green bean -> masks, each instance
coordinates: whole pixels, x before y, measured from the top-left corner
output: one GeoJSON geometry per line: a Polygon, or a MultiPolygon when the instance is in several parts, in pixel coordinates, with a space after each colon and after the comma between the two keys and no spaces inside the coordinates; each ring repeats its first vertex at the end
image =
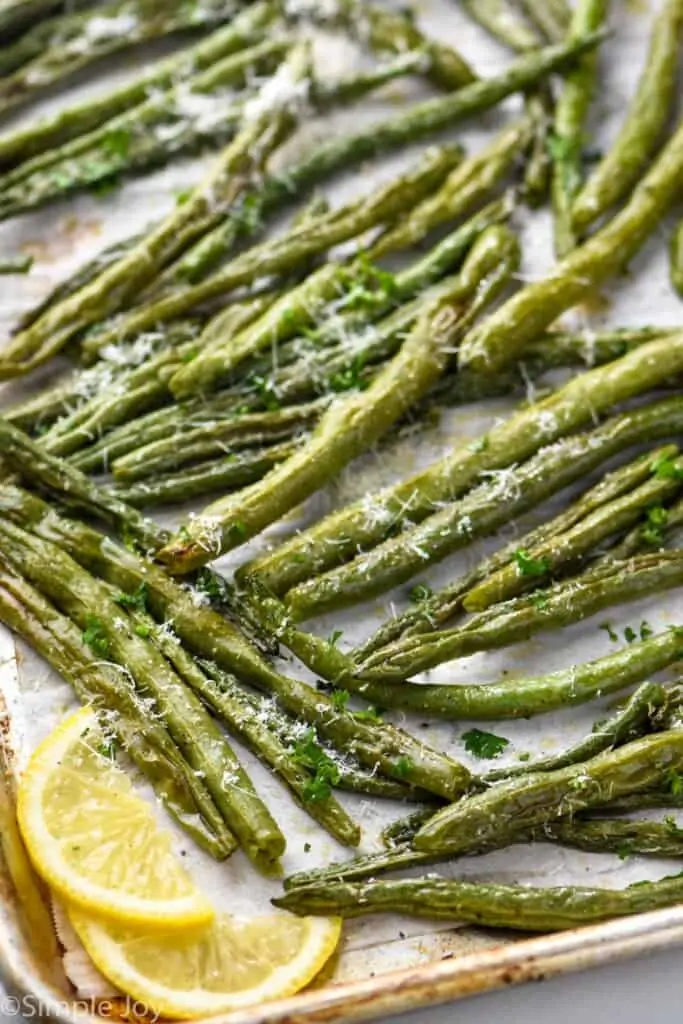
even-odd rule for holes
{"type": "Polygon", "coordinates": [[[187,526],[188,535],[174,540],[156,556],[174,573],[186,573],[207,561],[207,550],[229,550],[253,536],[296,505],[341,471],[346,464],[376,441],[426,393],[443,372],[462,329],[497,294],[519,262],[519,250],[517,240],[505,227],[489,228],[475,244],[461,273],[446,294],[428,305],[394,359],[377,375],[367,391],[333,404],[323,416],[310,439],[295,456],[238,499],[213,504],[187,526]]]}
{"type": "Polygon", "coordinates": [[[672,285],[677,293],[683,298],[683,220],[677,224],[671,237],[670,248],[670,272],[672,285]]]}
{"type": "MultiPolygon", "coordinates": [[[[569,529],[553,537],[548,538],[528,548],[520,546],[517,552],[518,561],[513,561],[476,585],[464,596],[463,605],[466,611],[479,611],[538,586],[569,563],[599,546],[601,542],[621,533],[638,520],[646,509],[657,506],[670,499],[680,490],[681,482],[674,477],[661,479],[655,476],[626,493],[599,507],[569,529]]],[[[683,459],[673,459],[672,463],[683,474],[683,459]]],[[[651,465],[659,458],[671,459],[671,453],[666,455],[655,453],[651,465]]],[[[644,461],[644,468],[650,469],[644,461]]]]}
{"type": "MultiPolygon", "coordinates": [[[[572,229],[572,206],[582,184],[582,154],[586,129],[586,120],[595,90],[597,77],[597,54],[593,52],[584,56],[574,69],[568,73],[555,108],[554,134],[552,138],[553,158],[553,171],[552,192],[554,215],[555,250],[559,258],[566,256],[577,244],[572,229]]],[[[602,27],[608,14],[609,0],[581,0],[575,8],[570,28],[570,34],[578,37],[602,27]]]]}
{"type": "Polygon", "coordinates": [[[506,0],[463,0],[463,5],[474,20],[487,30],[491,36],[516,51],[521,53],[535,49],[540,45],[541,40],[537,33],[521,18],[517,14],[513,7],[509,6],[506,0]]]}
{"type": "Polygon", "coordinates": [[[550,443],[575,430],[618,403],[674,378],[683,371],[683,335],[675,335],[646,343],[608,365],[585,372],[542,401],[518,412],[473,444],[456,449],[444,459],[398,485],[368,496],[341,512],[330,515],[305,533],[280,545],[275,553],[262,557],[241,570],[241,578],[254,574],[275,593],[281,594],[301,581],[384,539],[388,531],[407,519],[416,524],[426,518],[440,502],[452,501],[467,492],[484,473],[510,466],[532,455],[544,441],[550,443]]]}
{"type": "Polygon", "coordinates": [[[489,373],[515,361],[533,339],[566,310],[586,297],[589,292],[623,269],[653,231],[676,198],[683,169],[683,123],[681,123],[651,168],[635,188],[626,206],[602,229],[558,264],[548,277],[526,286],[465,338],[460,350],[460,364],[489,373]]]}
{"type": "Polygon", "coordinates": [[[24,640],[70,683],[80,700],[94,704],[102,724],[114,733],[118,741],[152,785],[165,808],[190,837],[215,858],[221,861],[237,848],[237,841],[229,831],[204,784],[184,758],[161,721],[151,715],[123,672],[95,657],[84,645],[81,631],[20,577],[0,570],[0,619],[24,640]]]}
{"type": "Polygon", "coordinates": [[[552,931],[579,927],[621,916],[640,913],[678,904],[683,896],[683,878],[677,875],[654,882],[638,882],[622,890],[572,887],[540,888],[426,879],[403,881],[374,881],[358,884],[339,882],[297,889],[273,901],[279,907],[301,914],[337,915],[351,917],[381,912],[406,913],[413,916],[449,920],[493,927],[527,931],[552,931]]]}
{"type": "Polygon", "coordinates": [[[144,101],[152,91],[167,89],[196,72],[207,68],[222,58],[256,43],[263,37],[265,28],[276,14],[276,5],[269,0],[252,4],[234,18],[230,24],[222,27],[192,47],[155,64],[131,82],[94,99],[89,99],[25,128],[0,136],[0,168],[13,167],[99,127],[107,121],[144,101]]]}
{"type": "Polygon", "coordinates": [[[136,508],[147,508],[155,506],[177,504],[215,492],[229,493],[263,478],[269,470],[294,455],[302,440],[282,442],[262,449],[233,454],[172,473],[153,477],[137,483],[109,488],[115,498],[136,508]]]}
{"type": "Polygon", "coordinates": [[[180,445],[178,435],[139,448],[127,456],[114,460],[112,468],[117,481],[131,483],[152,477],[220,454],[231,448],[253,447],[257,441],[264,445],[292,437],[318,420],[329,403],[325,399],[299,406],[292,406],[264,413],[250,413],[224,420],[207,420],[206,424],[195,427],[185,426],[180,445]]]}
{"type": "MultiPolygon", "coordinates": [[[[616,142],[594,171],[575,200],[572,210],[572,226],[577,232],[582,233],[611,207],[627,196],[636,185],[656,152],[663,136],[677,96],[677,74],[683,30],[683,2],[679,0],[665,0],[654,22],[649,50],[642,75],[616,142]]],[[[644,185],[651,177],[651,172],[643,180],[644,185]]]]}
{"type": "Polygon", "coordinates": [[[545,835],[537,837],[549,842],[555,842],[588,852],[615,853],[622,859],[635,855],[642,855],[677,858],[683,856],[683,832],[672,818],[661,823],[648,821],[624,821],[604,819],[555,823],[544,830],[545,835]]]}
{"type": "MultiPolygon", "coordinates": [[[[588,433],[571,436],[541,449],[530,459],[517,468],[505,470],[436,513],[347,564],[301,583],[287,592],[285,603],[297,622],[326,610],[346,606],[382,593],[406,581],[452,552],[467,546],[476,538],[489,535],[510,520],[510,516],[529,510],[600,465],[610,455],[619,453],[617,438],[642,438],[644,424],[653,419],[654,407],[649,405],[632,415],[625,414],[588,433]]],[[[570,538],[579,549],[590,540],[580,530],[570,538]]],[[[662,423],[649,437],[670,436],[670,424],[662,423]]],[[[640,513],[621,508],[627,526],[640,513]]],[[[681,411],[675,398],[668,407],[673,411],[681,411]]],[[[602,523],[601,532],[609,534],[610,523],[602,523]]],[[[668,493],[672,489],[670,480],[661,493],[668,493]]],[[[660,495],[659,480],[653,487],[654,493],[660,495]]],[[[523,557],[523,553],[514,557],[517,564],[523,557]]]]}
{"type": "Polygon", "coordinates": [[[473,842],[500,841],[502,832],[512,836],[521,829],[540,826],[591,808],[603,806],[612,799],[657,788],[681,765],[683,757],[683,730],[672,730],[635,740],[611,751],[604,752],[587,761],[550,772],[538,772],[497,785],[486,791],[467,798],[436,813],[416,834],[412,845],[419,851],[457,853],[470,848],[473,842]]]}
{"type": "Polygon", "coordinates": [[[106,586],[87,573],[68,555],[54,544],[40,539],[3,520],[0,527],[3,554],[13,566],[77,623],[86,635],[95,630],[100,649],[106,648],[107,656],[130,671],[142,689],[157,702],[175,741],[194,769],[202,774],[207,787],[228,825],[256,866],[268,872],[273,870],[285,848],[285,840],[224,737],[203,706],[150,643],[135,632],[122,617],[106,586]]]}
{"type": "MultiPolygon", "coordinates": [[[[202,232],[202,220],[223,204],[227,206],[236,200],[243,188],[244,176],[257,169],[253,164],[254,159],[261,166],[269,154],[296,126],[297,117],[286,105],[262,112],[259,105],[255,117],[245,118],[245,126],[216,161],[206,180],[195,189],[187,202],[178,207],[135,247],[90,284],[48,311],[28,329],[15,336],[4,351],[0,365],[0,378],[16,376],[56,353],[77,333],[105,315],[115,312],[177,254],[178,238],[187,229],[202,232]]],[[[296,49],[283,66],[294,81],[305,81],[309,71],[308,50],[296,49]]],[[[258,105],[261,101],[258,95],[253,102],[258,105]]]]}
{"type": "Polygon", "coordinates": [[[401,223],[388,229],[371,246],[368,253],[369,259],[377,259],[389,252],[407,248],[422,241],[432,229],[447,220],[453,220],[469,212],[490,195],[491,191],[506,177],[524,149],[528,146],[531,138],[531,127],[528,120],[524,119],[503,130],[497,137],[478,154],[465,161],[452,171],[438,191],[422,200],[401,223]]]}

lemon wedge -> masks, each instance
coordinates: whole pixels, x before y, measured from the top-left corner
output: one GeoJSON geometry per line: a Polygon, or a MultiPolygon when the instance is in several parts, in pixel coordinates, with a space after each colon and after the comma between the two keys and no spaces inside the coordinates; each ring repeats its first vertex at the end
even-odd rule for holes
{"type": "Polygon", "coordinates": [[[70,905],[80,907],[93,914],[146,929],[182,930],[208,924],[213,918],[213,910],[172,852],[170,835],[158,828],[151,806],[136,794],[128,777],[108,756],[107,745],[92,709],[85,708],[65,720],[34,752],[20,781],[17,804],[18,821],[29,855],[39,875],[70,905]]]}
{"type": "Polygon", "coordinates": [[[77,909],[69,909],[69,916],[77,934],[99,971],[118,988],[145,1006],[146,1012],[176,1019],[200,1018],[260,1004],[293,994],[303,988],[318,974],[337,946],[341,931],[341,920],[337,918],[302,918],[281,914],[242,919],[221,915],[198,935],[182,937],[176,934],[147,933],[95,919],[77,909]]]}

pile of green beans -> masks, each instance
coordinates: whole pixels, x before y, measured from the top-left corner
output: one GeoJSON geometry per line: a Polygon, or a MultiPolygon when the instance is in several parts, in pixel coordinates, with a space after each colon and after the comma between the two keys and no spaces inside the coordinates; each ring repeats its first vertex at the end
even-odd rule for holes
{"type": "MultiPolygon", "coordinates": [[[[0,381],[39,380],[29,397],[12,405],[0,394],[0,621],[31,645],[107,723],[178,826],[211,857],[222,861],[240,847],[258,872],[279,875],[289,836],[232,745],[241,743],[271,772],[314,823],[347,850],[367,839],[343,793],[403,802],[408,809],[383,831],[385,849],[286,877],[277,905],[297,913],[356,915],[390,911],[534,931],[561,929],[682,901],[679,876],[617,890],[486,885],[437,878],[436,864],[539,841],[604,854],[681,857],[683,832],[672,818],[623,817],[641,810],[681,807],[683,689],[675,674],[683,655],[683,627],[673,614],[654,630],[645,620],[606,655],[526,676],[434,683],[421,674],[459,659],[507,648],[683,585],[683,322],[569,331],[556,320],[618,276],[645,245],[660,245],[664,221],[671,293],[683,298],[682,123],[671,127],[683,40],[683,0],[664,0],[651,22],[647,57],[613,145],[593,160],[585,139],[603,77],[613,4],[606,0],[466,0],[452,17],[470,18],[511,52],[507,66],[481,78],[469,57],[423,30],[418,15],[360,0],[305,5],[284,0],[170,2],[159,15],[138,0],[113,0],[64,12],[54,0],[31,0],[0,12],[0,114],[142,43],[173,37],[178,49],[111,90],[0,134],[0,219],[16,218],[94,187],[117,185],[188,154],[217,150],[205,176],[166,215],[83,263],[24,314],[0,348],[0,381]],[[448,442],[434,462],[315,520],[308,500],[356,469],[356,460],[416,437],[448,405],[478,410],[490,398],[506,398],[509,412],[468,443],[448,442]],[[555,752],[486,766],[509,741],[474,726],[460,737],[474,760],[460,759],[412,726],[506,721],[563,712],[615,694],[623,702],[583,740],[555,752]],[[310,116],[361,103],[385,85],[411,77],[432,93],[351,132],[301,144],[300,131],[310,116]],[[411,599],[354,649],[301,623],[373,600],[401,601],[411,599]],[[544,206],[551,212],[556,260],[541,279],[524,282],[523,209],[544,206]],[[310,40],[321,24],[363,53],[363,69],[329,79],[310,40]],[[431,568],[486,537],[494,546],[434,592],[429,585],[431,568]],[[496,110],[496,132],[473,153],[453,134],[463,122],[496,110]],[[413,147],[421,150],[378,184],[366,185],[365,165],[413,147]],[[302,506],[309,526],[281,540],[243,551],[302,506]],[[98,38],[93,17],[133,17],[131,33],[98,38]],[[351,172],[359,179],[353,197],[338,205],[326,190],[336,176],[351,172]],[[200,501],[168,530],[148,510],[200,501]],[[311,685],[273,658],[289,651],[317,680],[311,685]],[[497,535],[526,512],[536,517],[516,540],[497,535]],[[209,564],[236,551],[232,578],[209,564]]],[[[0,275],[32,272],[20,248],[0,262],[0,275]]]]}

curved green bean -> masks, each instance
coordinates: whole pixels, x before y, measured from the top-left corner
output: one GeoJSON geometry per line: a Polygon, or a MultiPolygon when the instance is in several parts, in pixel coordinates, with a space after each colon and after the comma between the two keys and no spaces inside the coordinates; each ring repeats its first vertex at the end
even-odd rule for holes
{"type": "MultiPolygon", "coordinates": [[[[554,214],[555,251],[561,259],[574,248],[576,242],[572,228],[572,206],[582,184],[582,157],[587,117],[594,93],[597,79],[597,52],[585,55],[566,77],[562,91],[556,103],[552,146],[553,164],[552,195],[554,214]]],[[[579,37],[588,32],[598,30],[604,23],[608,12],[609,0],[580,0],[575,8],[570,27],[570,34],[579,37]]]]}
{"type": "MultiPolygon", "coordinates": [[[[300,621],[327,610],[346,606],[385,592],[406,581],[452,552],[467,546],[476,538],[489,535],[516,514],[527,511],[601,464],[608,455],[619,453],[617,437],[625,443],[630,438],[670,436],[670,424],[653,424],[650,436],[643,432],[643,423],[652,422],[653,405],[608,421],[604,426],[585,434],[575,435],[543,448],[517,468],[505,470],[446,507],[347,564],[300,584],[288,591],[284,600],[294,619],[300,621]]],[[[662,488],[663,481],[652,482],[651,487],[654,494],[674,493],[676,481],[669,480],[662,488]]],[[[620,508],[624,523],[629,526],[640,513],[624,506],[620,508]]],[[[578,549],[590,539],[580,532],[570,536],[578,549]]],[[[602,522],[600,531],[610,534],[610,522],[602,522]]],[[[678,400],[674,400],[668,408],[680,412],[678,400]]]]}
{"type": "Polygon", "coordinates": [[[683,123],[681,123],[651,168],[634,189],[628,203],[608,224],[559,263],[547,277],[526,286],[465,338],[460,348],[460,365],[491,373],[517,360],[531,342],[566,310],[575,305],[606,280],[621,271],[653,232],[679,194],[683,165],[683,123]]]}
{"type": "Polygon", "coordinates": [[[357,671],[364,680],[400,681],[447,661],[480,651],[497,649],[529,638],[536,633],[581,621],[605,609],[680,586],[683,557],[676,551],[642,555],[605,564],[574,579],[559,583],[537,595],[525,595],[473,617],[464,626],[448,630],[410,635],[375,652],[357,671]]]}
{"type": "Polygon", "coordinates": [[[682,334],[648,342],[609,364],[583,373],[542,401],[519,411],[471,445],[456,448],[443,459],[399,484],[371,495],[341,511],[328,516],[309,530],[280,545],[274,553],[262,557],[242,568],[240,578],[255,576],[271,590],[278,594],[382,541],[406,520],[417,524],[430,515],[439,504],[452,501],[466,493],[485,473],[504,468],[528,458],[545,443],[550,444],[586,423],[618,403],[683,374],[683,338],[682,334]]]}
{"type": "Polygon", "coordinates": [[[683,730],[671,730],[635,740],[611,751],[604,752],[589,760],[550,772],[538,772],[494,786],[486,791],[466,798],[439,811],[420,828],[413,841],[414,849],[453,854],[469,849],[473,843],[499,842],[504,831],[511,838],[521,830],[540,826],[610,802],[620,797],[657,788],[683,763],[683,730]]]}
{"type": "Polygon", "coordinates": [[[244,494],[210,506],[186,525],[186,533],[166,546],[156,556],[174,573],[183,574],[205,563],[212,552],[238,546],[289,511],[334,476],[355,457],[375,442],[429,390],[445,369],[453,349],[465,326],[501,290],[520,261],[517,239],[504,227],[488,228],[473,247],[459,277],[452,279],[439,298],[429,302],[395,357],[376,376],[367,390],[333,403],[324,414],[308,442],[293,457],[244,494]]]}
{"type": "Polygon", "coordinates": [[[683,876],[675,875],[657,882],[638,882],[622,890],[564,886],[552,889],[427,879],[357,883],[333,882],[292,890],[285,896],[273,900],[276,906],[298,914],[340,915],[347,918],[383,912],[393,912],[432,919],[442,919],[500,928],[540,932],[575,928],[621,916],[640,913],[680,903],[683,896],[683,876]]]}
{"type": "MultiPolygon", "coordinates": [[[[653,476],[647,462],[642,460],[651,477],[628,493],[608,502],[589,514],[569,529],[530,548],[520,547],[517,553],[522,552],[524,556],[522,567],[516,560],[500,569],[468,591],[463,600],[463,606],[466,611],[480,611],[540,585],[568,564],[595,549],[604,541],[621,533],[638,521],[647,509],[668,501],[681,489],[683,482],[675,477],[661,478],[653,476]],[[530,563],[534,563],[532,574],[524,571],[530,563]]],[[[683,477],[683,459],[677,459],[669,453],[664,458],[671,458],[672,464],[683,477]]],[[[659,453],[653,453],[652,462],[660,457],[659,453]]]]}
{"type": "Polygon", "coordinates": [[[650,45],[643,72],[623,125],[614,145],[592,174],[575,200],[572,209],[572,225],[577,232],[582,233],[612,206],[628,195],[639,179],[657,149],[663,136],[677,96],[677,77],[683,28],[683,0],[665,0],[653,26],[650,45]]]}

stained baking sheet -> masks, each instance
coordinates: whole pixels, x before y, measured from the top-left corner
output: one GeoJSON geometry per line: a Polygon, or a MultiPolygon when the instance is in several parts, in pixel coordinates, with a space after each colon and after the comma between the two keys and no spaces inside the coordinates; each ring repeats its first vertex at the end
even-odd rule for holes
{"type": "MultiPolygon", "coordinates": [[[[200,179],[209,160],[182,161],[163,172],[137,180],[107,197],[84,196],[0,225],[0,252],[30,252],[37,261],[29,277],[0,280],[0,321],[7,329],[17,315],[88,257],[172,208],[177,192],[200,179]]],[[[413,471],[481,433],[510,409],[508,402],[498,401],[444,412],[438,424],[355,462],[338,481],[253,543],[216,564],[228,573],[249,555],[273,544],[324,512],[413,471]]],[[[679,869],[673,861],[593,855],[538,844],[516,847],[444,866],[444,875],[534,884],[592,883],[619,888],[635,880],[657,878],[679,869]]],[[[356,979],[502,941],[472,930],[389,917],[354,921],[345,926],[344,950],[333,980],[356,979]]],[[[667,284],[666,230],[662,227],[620,282],[564,320],[586,331],[588,354],[591,331],[603,325],[677,324],[683,322],[683,307],[667,284]]],[[[0,626],[0,686],[10,714],[11,745],[20,767],[28,753],[75,704],[70,689],[21,644],[16,647],[0,626]]],[[[508,679],[549,671],[614,651],[603,616],[503,651],[479,655],[436,668],[427,678],[439,682],[508,679]]],[[[388,717],[476,769],[482,765],[465,752],[461,734],[476,724],[491,728],[511,741],[499,763],[562,748],[589,730],[610,704],[598,701],[587,706],[514,723],[433,723],[400,714],[388,717]]],[[[609,147],[644,58],[649,20],[658,4],[619,4],[601,58],[601,89],[592,115],[595,147],[609,147]]],[[[177,841],[200,884],[221,908],[237,914],[269,913],[269,898],[279,892],[279,883],[258,878],[240,852],[222,866],[210,862],[177,833],[177,841]]],[[[288,837],[288,849],[283,862],[287,873],[348,856],[295,806],[276,780],[244,751],[245,764],[288,837]]],[[[454,0],[424,0],[418,14],[426,29],[463,50],[483,76],[498,73],[512,58],[470,21],[454,0]]],[[[391,85],[354,109],[309,121],[280,157],[284,162],[319,139],[373,121],[428,92],[423,85],[408,81],[391,85]]],[[[342,649],[362,641],[388,614],[399,612],[409,603],[405,586],[382,600],[316,620],[309,627],[323,636],[342,629],[342,649]]],[[[653,629],[683,620],[683,601],[675,592],[617,609],[608,618],[621,643],[625,627],[647,621],[653,629]]],[[[532,215],[524,211],[517,224],[525,246],[521,280],[539,278],[552,263],[549,217],[545,211],[532,215]]],[[[379,160],[323,188],[335,205],[389,177],[416,158],[422,145],[395,156],[379,160]]],[[[346,795],[341,797],[364,828],[362,852],[377,849],[379,829],[406,810],[399,805],[346,795]]],[[[522,107],[515,98],[450,133],[475,152],[522,107]]],[[[358,54],[338,37],[318,33],[315,49],[328,74],[348,71],[358,54]]],[[[435,587],[458,575],[503,539],[499,537],[448,560],[419,578],[435,587]]],[[[79,85],[40,105],[40,114],[84,95],[79,85]]],[[[0,386],[0,410],[26,389],[26,385],[0,386]]],[[[133,73],[136,62],[111,68],[106,83],[133,73]]],[[[302,666],[292,661],[284,663],[285,670],[307,679],[302,666]]],[[[504,535],[523,533],[525,523],[515,523],[504,535]]],[[[48,382],[56,371],[50,366],[39,377],[48,382]]],[[[501,499],[510,484],[500,477],[501,499]]],[[[163,520],[178,522],[177,509],[163,520]]]]}

